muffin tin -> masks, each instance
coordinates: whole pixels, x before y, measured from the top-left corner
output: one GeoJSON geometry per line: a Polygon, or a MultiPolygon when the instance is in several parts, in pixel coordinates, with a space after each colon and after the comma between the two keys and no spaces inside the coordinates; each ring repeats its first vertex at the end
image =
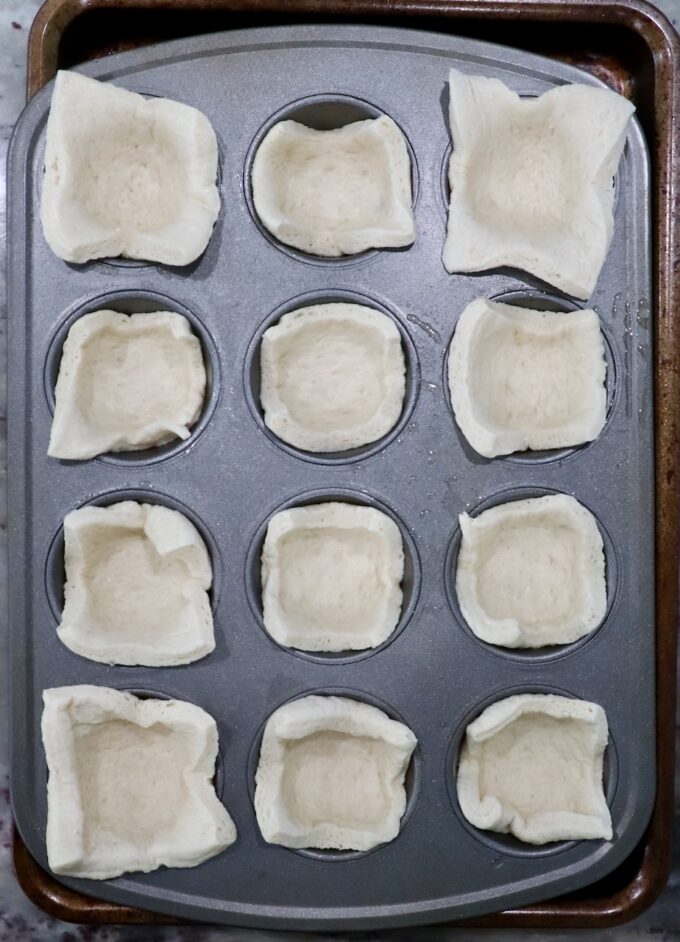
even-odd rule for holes
{"type": "Polygon", "coordinates": [[[503,47],[429,33],[371,27],[323,26],[236,31],[118,55],[83,67],[84,72],[148,95],[163,95],[197,106],[208,115],[220,139],[222,212],[205,255],[185,270],[116,261],[70,266],[53,257],[41,234],[38,209],[50,85],[35,97],[17,126],[10,157],[10,352],[12,763],[14,813],[22,836],[36,859],[45,867],[46,768],[39,732],[43,687],[88,682],[184,698],[208,710],[219,723],[222,774],[218,789],[240,831],[235,846],[197,868],[137,874],[99,883],[60,877],[62,883],[91,895],[189,918],[271,928],[376,928],[457,918],[547,898],[596,881],[626,858],[644,831],[654,803],[653,413],[652,404],[648,157],[641,129],[633,119],[619,171],[614,241],[590,304],[600,315],[609,350],[610,413],[600,439],[582,448],[485,460],[470,450],[452,418],[444,376],[447,348],[459,313],[473,297],[513,294],[513,302],[570,310],[574,302],[516,270],[449,276],[442,266],[446,196],[442,165],[449,146],[446,81],[449,66],[498,77],[523,95],[536,95],[564,81],[598,82],[571,67],[503,47]],[[213,556],[216,651],[196,664],[168,669],[109,667],[81,659],[60,645],[55,631],[62,598],[61,522],[68,511],[88,503],[106,504],[126,497],[181,508],[197,523],[213,556]],[[254,769],[263,723],[280,703],[310,692],[339,692],[375,703],[411,727],[420,741],[409,775],[408,818],[395,841],[364,855],[297,852],[264,844],[251,806],[254,769]],[[307,120],[331,126],[348,118],[348,99],[393,117],[411,145],[418,238],[412,247],[335,260],[312,259],[266,238],[251,214],[248,171],[255,143],[274,118],[308,105],[307,120]],[[607,618],[597,632],[571,646],[531,654],[494,648],[474,638],[458,616],[451,574],[460,511],[474,513],[495,502],[553,491],[571,493],[594,512],[603,531],[610,584],[607,618]],[[466,724],[492,701],[519,691],[553,691],[597,701],[607,710],[611,737],[605,760],[606,789],[616,835],[612,842],[565,842],[532,849],[507,836],[474,830],[462,819],[455,795],[455,762],[466,724]],[[202,343],[211,376],[206,410],[187,443],[73,464],[46,459],[51,401],[64,332],[78,314],[104,306],[130,311],[158,308],[188,312],[202,343]],[[383,506],[402,528],[409,560],[402,622],[382,648],[345,657],[306,655],[276,646],[259,624],[258,554],[266,520],[283,506],[340,498],[383,506]],[[402,421],[385,439],[356,453],[316,456],[294,451],[265,432],[257,398],[257,342],[266,326],[288,309],[323,299],[374,303],[399,323],[408,364],[407,393],[402,421]]]}

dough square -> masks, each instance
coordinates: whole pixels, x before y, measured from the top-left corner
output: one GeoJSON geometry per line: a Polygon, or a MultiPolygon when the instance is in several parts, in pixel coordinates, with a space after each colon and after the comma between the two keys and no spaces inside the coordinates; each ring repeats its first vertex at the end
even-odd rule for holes
{"type": "Polygon", "coordinates": [[[555,841],[612,838],[611,818],[603,788],[603,758],[608,739],[606,712],[598,704],[551,694],[520,694],[498,701],[485,709],[467,728],[457,772],[457,793],[463,815],[476,828],[512,834],[522,841],[538,845],[555,841]]]}
{"type": "Polygon", "coordinates": [[[265,841],[293,848],[312,848],[365,851],[392,840],[398,835],[406,804],[405,776],[417,740],[410,729],[375,707],[344,697],[311,695],[283,705],[271,715],[265,726],[256,776],[255,809],[259,826],[265,841]]]}
{"type": "Polygon", "coordinates": [[[605,384],[607,366],[604,353],[604,343],[598,316],[594,310],[577,310],[564,313],[528,309],[480,298],[470,303],[461,314],[449,350],[448,375],[451,400],[457,422],[468,443],[480,454],[489,458],[525,450],[542,450],[577,446],[594,440],[599,436],[606,422],[607,396],[605,384]]]}
{"type": "Polygon", "coordinates": [[[130,871],[148,872],[160,867],[193,867],[233,844],[237,832],[229,815],[217,797],[212,783],[218,747],[216,721],[199,707],[179,700],[139,699],[131,694],[105,687],[82,685],[48,689],[43,692],[42,736],[49,770],[48,791],[47,849],[50,868],[56,873],[93,879],[108,879],[130,871]]]}
{"type": "Polygon", "coordinates": [[[70,650],[92,660],[112,664],[157,666],[172,666],[190,663],[203,657],[214,649],[214,629],[208,591],[212,582],[212,565],[204,542],[194,525],[181,513],[161,505],[124,501],[104,507],[89,506],[70,512],[64,520],[65,561],[66,580],[64,610],[57,632],[60,639],[70,650]]]}
{"type": "Polygon", "coordinates": [[[216,136],[208,118],[195,108],[165,98],[149,98],[74,72],[57,72],[47,126],[41,216],[44,235],[54,254],[68,262],[81,263],[97,258],[122,256],[180,266],[194,262],[205,250],[219,212],[220,201],[216,183],[218,156],[216,136]]]}
{"type": "Polygon", "coordinates": [[[474,634],[486,642],[504,647],[538,648],[571,643],[587,635],[600,625],[606,613],[607,597],[603,540],[594,515],[574,498],[563,493],[508,502],[491,508],[474,517],[463,514],[459,518],[462,535],[456,570],[456,590],[462,614],[474,634]]]}
{"type": "Polygon", "coordinates": [[[64,344],[55,393],[55,409],[48,454],[59,459],[86,459],[108,452],[139,450],[164,444],[176,438],[187,439],[202,410],[206,386],[206,374],[200,343],[186,318],[176,313],[163,311],[128,315],[110,310],[98,310],[80,317],[71,327],[64,344]]]}
{"type": "Polygon", "coordinates": [[[453,145],[449,168],[451,195],[443,263],[449,272],[477,272],[505,265],[519,268],[580,299],[592,295],[610,245],[613,231],[614,177],[625,142],[628,124],[635,108],[627,99],[607,89],[575,84],[559,86],[533,98],[521,98],[497,79],[464,74],[454,69],[450,71],[450,123],[453,145]]]}
{"type": "Polygon", "coordinates": [[[265,135],[256,152],[252,170],[252,193],[257,215],[266,229],[282,243],[313,255],[331,257],[356,254],[371,248],[410,246],[416,235],[412,205],[410,160],[403,134],[393,120],[383,115],[378,118],[359,121],[332,130],[316,130],[291,120],[280,121],[265,135]]]}
{"type": "Polygon", "coordinates": [[[378,509],[339,502],[327,502],[282,511],[274,515],[269,523],[262,553],[262,586],[263,618],[266,630],[279,644],[307,651],[338,652],[378,647],[395,629],[401,615],[404,557],[401,533],[393,520],[378,509]]]}
{"type": "Polygon", "coordinates": [[[405,363],[400,332],[389,316],[368,306],[349,303],[327,303],[297,309],[286,314],[264,333],[261,345],[261,398],[265,423],[280,439],[297,448],[316,453],[345,451],[375,442],[391,431],[402,414],[405,391],[405,363]]]}

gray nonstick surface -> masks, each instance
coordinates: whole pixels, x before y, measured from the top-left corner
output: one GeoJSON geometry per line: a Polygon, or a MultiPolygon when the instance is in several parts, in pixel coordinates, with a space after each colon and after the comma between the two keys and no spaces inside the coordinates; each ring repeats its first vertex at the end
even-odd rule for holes
{"type": "Polygon", "coordinates": [[[108,881],[61,880],[87,894],[206,921],[280,928],[377,928],[456,918],[544,899],[592,883],[624,860],[644,832],[654,801],[653,443],[648,157],[640,126],[633,120],[618,175],[614,241],[590,304],[600,313],[607,347],[609,414],[600,439],[582,448],[485,460],[470,450],[454,422],[445,382],[446,354],[458,315],[478,295],[570,311],[575,303],[527,275],[506,269],[473,276],[447,275],[441,261],[446,219],[446,162],[449,151],[447,75],[450,66],[500,78],[521,94],[534,95],[563,82],[599,83],[572,67],[506,48],[432,33],[370,27],[310,26],[242,31],[190,39],[114,56],[85,66],[82,72],[146,94],[167,96],[200,108],[210,118],[219,138],[222,212],[205,255],[186,270],[121,261],[68,265],[50,253],[39,225],[39,198],[50,85],[38,94],[19,120],[10,155],[10,330],[9,385],[12,798],[17,824],[32,854],[45,867],[46,768],[39,730],[43,687],[87,682],[173,696],[201,705],[217,719],[220,735],[219,793],[238,826],[238,840],[230,849],[195,869],[162,870],[108,881]],[[192,666],[162,669],[109,667],[82,659],[62,646],[55,634],[63,597],[62,519],[74,507],[129,498],[160,502],[187,512],[203,533],[213,558],[216,651],[192,666]],[[262,724],[278,705],[311,691],[345,693],[378,705],[413,728],[420,742],[407,779],[409,801],[401,833],[393,842],[368,853],[299,852],[264,844],[251,805],[262,724]],[[457,517],[503,501],[555,492],[573,494],[596,515],[605,542],[609,601],[606,619],[597,632],[573,645],[531,653],[493,648],[477,640],[463,622],[456,602],[453,573],[459,541],[457,517]],[[467,825],[455,800],[455,762],[466,724],[492,701],[519,691],[554,691],[602,703],[611,725],[604,777],[615,833],[613,841],[561,843],[537,848],[467,825]],[[188,314],[203,345],[211,382],[204,413],[187,443],[79,463],[52,461],[46,455],[61,345],[73,318],[102,306],[130,312],[163,308],[188,314]],[[367,252],[353,259],[318,260],[276,243],[259,225],[252,208],[248,172],[258,141],[275,120],[292,117],[322,128],[382,112],[391,115],[408,138],[413,164],[417,241],[409,249],[367,252]],[[286,505],[343,498],[384,508],[402,528],[407,559],[403,618],[391,639],[377,651],[327,656],[298,653],[276,646],[262,627],[258,558],[268,517],[286,505]],[[265,429],[258,401],[258,339],[287,310],[322,300],[352,300],[373,305],[393,317],[403,336],[408,371],[402,420],[385,439],[352,453],[314,457],[280,443],[265,429]]]}

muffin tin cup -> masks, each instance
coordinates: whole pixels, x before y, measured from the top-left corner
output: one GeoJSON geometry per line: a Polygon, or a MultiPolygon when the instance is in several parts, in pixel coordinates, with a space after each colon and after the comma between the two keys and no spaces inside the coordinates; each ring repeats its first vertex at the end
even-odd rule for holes
{"type": "MultiPolygon", "coordinates": [[[[515,648],[492,644],[478,637],[469,626],[460,608],[456,587],[457,566],[462,539],[460,524],[453,532],[445,560],[444,579],[448,602],[458,625],[470,639],[489,652],[508,659],[536,663],[553,661],[579,651],[597,636],[615,616],[619,593],[619,573],[621,569],[621,560],[611,536],[603,524],[589,507],[585,507],[593,514],[603,542],[607,603],[605,614],[600,624],[584,636],[570,643],[534,648],[515,648]]],[[[466,511],[474,519],[489,509],[517,501],[557,495],[560,491],[544,487],[517,486],[512,487],[490,496],[477,505],[466,511]]]]}
{"type": "MultiPolygon", "coordinates": [[[[411,757],[407,770],[404,783],[406,794],[406,806],[400,821],[400,832],[389,844],[380,844],[366,851],[345,850],[327,850],[316,848],[284,848],[288,851],[309,860],[336,863],[355,861],[374,854],[391,845],[401,837],[414,812],[417,805],[422,779],[422,756],[418,744],[411,757]]],[[[334,696],[347,698],[376,707],[390,718],[408,727],[408,722],[389,705],[371,694],[363,691],[341,686],[332,686],[323,688],[305,690],[274,706],[271,713],[288,703],[310,696],[334,696]]],[[[251,800],[254,804],[256,774],[259,762],[261,745],[265,727],[269,717],[267,717],[258,730],[248,755],[247,778],[247,786],[251,800]]]]}
{"type": "MultiPolygon", "coordinates": [[[[244,187],[248,208],[253,221],[264,237],[276,248],[295,260],[314,265],[329,266],[333,269],[361,265],[374,259],[381,252],[401,252],[409,248],[373,248],[351,255],[332,257],[320,256],[305,252],[283,242],[270,232],[260,219],[254,204],[252,181],[252,167],[259,146],[275,125],[283,121],[292,120],[316,130],[330,130],[340,128],[358,121],[376,119],[386,114],[384,110],[368,101],[354,96],[334,93],[309,95],[287,104],[272,115],[259,129],[248,150],[244,168],[244,187]]],[[[419,175],[414,148],[401,127],[410,160],[412,201],[415,210],[419,188],[419,175]]],[[[400,122],[392,118],[398,126],[400,122]]]]}
{"type": "Polygon", "coordinates": [[[344,288],[310,292],[291,299],[276,308],[259,326],[248,347],[244,365],[244,394],[254,420],[269,439],[286,452],[303,460],[325,465],[340,465],[364,459],[382,451],[402,433],[412,414],[418,397],[421,375],[416,346],[400,315],[384,300],[369,296],[344,288]],[[347,303],[367,306],[384,314],[391,319],[399,331],[406,369],[404,398],[399,418],[392,429],[378,439],[355,448],[332,452],[311,452],[293,446],[276,435],[266,424],[260,398],[260,349],[264,333],[279,322],[284,315],[298,309],[328,303],[347,303]]]}
{"type": "MultiPolygon", "coordinates": [[[[203,405],[196,421],[191,427],[189,436],[186,440],[176,439],[161,445],[137,450],[103,453],[95,459],[105,463],[126,466],[131,464],[148,465],[174,457],[193,447],[197,439],[205,430],[218,404],[221,389],[220,376],[221,372],[219,358],[214,339],[201,317],[180,302],[157,292],[145,290],[118,290],[99,295],[79,303],[62,317],[49,342],[44,364],[43,385],[48,408],[53,418],[55,407],[55,393],[64,344],[70,330],[81,317],[96,311],[109,309],[126,314],[149,313],[157,311],[168,311],[182,315],[189,323],[194,334],[200,341],[206,375],[206,386],[203,405]]],[[[70,466],[77,463],[69,461],[70,466]]]]}
{"type": "Polygon", "coordinates": [[[247,554],[244,578],[249,605],[252,613],[258,624],[272,643],[295,656],[326,665],[344,665],[376,655],[396,640],[412,619],[418,603],[422,581],[420,562],[416,546],[409,531],[403,522],[392,510],[368,493],[349,489],[336,489],[305,492],[288,500],[271,512],[258,528],[252,540],[247,554]],[[283,645],[276,641],[267,631],[263,618],[261,571],[261,557],[269,523],[274,515],[282,511],[332,501],[342,502],[362,507],[370,507],[388,516],[399,527],[404,555],[404,572],[401,584],[403,598],[399,620],[388,638],[376,647],[337,652],[314,652],[283,645]]]}
{"type": "MultiPolygon", "coordinates": [[[[200,262],[200,258],[184,266],[167,266],[160,262],[121,256],[91,259],[82,263],[65,263],[74,273],[83,272],[94,265],[95,271],[99,270],[104,277],[111,274],[110,269],[119,269],[123,275],[129,274],[134,277],[141,277],[147,274],[147,270],[158,268],[178,272],[185,276],[189,276],[200,262]]],[[[221,136],[216,130],[217,155],[216,185],[219,193],[222,188],[225,158],[225,147],[221,136]]],[[[124,87],[149,99],[165,97],[163,92],[146,83],[139,84],[132,80],[124,87]]],[[[43,175],[41,171],[33,177],[33,196],[36,204],[40,204],[43,182],[43,175]]],[[[40,168],[44,165],[45,142],[42,138],[37,147],[40,168]]],[[[191,101],[180,95],[175,95],[173,100],[190,105],[191,101]]],[[[215,231],[220,224],[220,220],[224,210],[222,206],[215,224],[215,231]]]]}
{"type": "MultiPolygon", "coordinates": [[[[493,704],[509,697],[523,694],[542,695],[555,695],[572,699],[581,699],[570,691],[542,684],[515,686],[492,694],[471,709],[453,733],[447,753],[445,773],[450,800],[454,812],[461,825],[480,843],[491,851],[496,858],[540,859],[565,853],[578,845],[580,841],[554,841],[539,845],[532,845],[522,841],[511,834],[478,828],[468,821],[461,809],[457,794],[457,771],[467,727],[486,709],[493,704]]],[[[615,798],[619,779],[618,756],[610,728],[608,741],[603,758],[603,787],[606,800],[610,810],[615,798]]]]}
{"type": "MultiPolygon", "coordinates": [[[[532,310],[564,313],[588,309],[588,304],[576,302],[565,295],[561,295],[554,290],[527,289],[507,289],[490,296],[489,300],[532,310]]],[[[553,449],[519,451],[489,459],[476,455],[480,461],[505,461],[522,465],[545,464],[560,462],[579,454],[594,443],[586,442],[580,445],[553,449]]],[[[600,321],[606,367],[605,387],[606,391],[606,417],[605,424],[597,440],[601,439],[605,432],[618,398],[618,388],[617,377],[619,370],[616,359],[615,346],[609,335],[608,328],[600,321]]],[[[477,454],[465,438],[457,423],[451,400],[449,385],[449,354],[453,337],[452,333],[448,340],[443,368],[442,384],[449,412],[456,426],[456,431],[461,445],[470,452],[477,454]]]]}
{"type": "MultiPolygon", "coordinates": [[[[223,569],[221,550],[217,542],[207,526],[190,507],[169,495],[153,491],[134,489],[122,489],[103,493],[70,510],[81,509],[85,507],[106,507],[125,501],[132,501],[163,506],[183,514],[196,528],[205,544],[212,564],[213,578],[211,587],[208,591],[213,615],[217,610],[219,604],[223,569]]],[[[64,559],[65,544],[63,524],[50,540],[44,564],[44,579],[45,591],[51,612],[56,622],[61,623],[64,603],[65,566],[64,559]]],[[[117,669],[128,667],[131,665],[118,665],[117,669]]]]}

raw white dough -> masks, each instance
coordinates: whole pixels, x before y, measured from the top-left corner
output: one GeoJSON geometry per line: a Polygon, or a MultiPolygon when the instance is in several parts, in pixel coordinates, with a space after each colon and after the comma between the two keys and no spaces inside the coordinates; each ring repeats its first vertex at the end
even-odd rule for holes
{"type": "Polygon", "coordinates": [[[280,438],[295,447],[314,452],[332,452],[355,448],[378,440],[394,427],[402,411],[405,389],[405,364],[399,331],[390,317],[367,306],[349,303],[328,303],[301,308],[285,314],[276,325],[264,332],[261,347],[261,400],[266,425],[280,438]]]}
{"type": "Polygon", "coordinates": [[[449,383],[451,399],[457,422],[470,445],[484,457],[493,457],[527,449],[538,450],[575,446],[596,439],[603,429],[606,418],[606,401],[604,344],[597,314],[592,310],[578,310],[566,313],[532,310],[478,298],[467,306],[459,318],[449,351],[449,383]]]}
{"type": "Polygon", "coordinates": [[[258,216],[268,231],[285,244],[318,256],[352,255],[370,248],[407,246],[413,242],[416,234],[412,206],[410,162],[403,134],[388,116],[364,120],[331,130],[316,130],[291,120],[280,121],[264,137],[255,156],[252,173],[253,199],[258,216]]]}
{"type": "Polygon", "coordinates": [[[100,686],[83,685],[48,689],[43,692],[42,736],[49,770],[48,791],[47,848],[49,865],[53,872],[92,879],[108,879],[130,871],[148,872],[160,867],[193,867],[218,853],[236,841],[236,829],[229,815],[217,797],[212,783],[218,747],[218,735],[214,718],[196,706],[180,700],[139,699],[131,694],[100,686]]]}
{"type": "Polygon", "coordinates": [[[55,394],[55,409],[48,454],[61,459],[87,459],[106,452],[136,450],[163,444],[175,438],[186,439],[201,410],[205,395],[206,375],[200,343],[184,316],[166,311],[128,315],[110,310],[99,310],[80,317],[70,329],[64,344],[55,394]]]}
{"type": "Polygon", "coordinates": [[[604,618],[607,603],[603,541],[594,516],[573,497],[561,494],[510,502],[491,508],[473,519],[464,512],[459,518],[462,534],[456,576],[456,590],[462,614],[474,633],[484,641],[501,646],[534,648],[573,642],[594,630],[604,618]]]}
{"type": "Polygon", "coordinates": [[[611,818],[603,790],[603,757],[608,738],[606,713],[599,704],[553,695],[521,694],[491,704],[467,729],[457,773],[457,791],[461,810],[468,821],[478,828],[513,834],[522,841],[533,844],[543,844],[551,841],[612,838],[611,818]]]}
{"type": "Polygon", "coordinates": [[[520,268],[577,297],[586,298],[592,294],[610,245],[613,231],[613,180],[624,145],[629,121],[635,109],[629,101],[610,90],[575,84],[557,87],[536,98],[521,98],[496,79],[450,71],[450,122],[453,146],[449,169],[451,195],[447,236],[442,258],[449,272],[480,271],[506,265],[520,268]]]}
{"type": "Polygon", "coordinates": [[[267,842],[294,848],[313,848],[365,851],[396,838],[406,805],[405,775],[417,740],[411,730],[403,724],[390,719],[380,709],[349,698],[311,695],[285,704],[271,715],[264,730],[256,776],[255,809],[260,831],[267,842]]]}
{"type": "Polygon", "coordinates": [[[377,647],[387,639],[399,622],[402,600],[401,582],[404,568],[403,545],[399,529],[392,519],[377,509],[338,502],[329,502],[286,510],[275,514],[269,522],[262,555],[262,592],[265,628],[279,644],[304,650],[334,652],[377,647]]]}
{"type": "Polygon", "coordinates": [[[72,72],[58,71],[47,126],[41,217],[45,239],[58,257],[77,264],[96,258],[122,256],[180,266],[194,261],[205,251],[221,206],[216,183],[218,151],[215,134],[208,118],[195,108],[164,98],[147,99],[136,93],[72,72]]]}
{"type": "Polygon", "coordinates": [[[181,513],[163,506],[125,501],[105,507],[88,506],[68,513],[64,521],[66,583],[63,616],[57,631],[62,642],[73,651],[92,660],[110,664],[168,666],[190,663],[210,653],[215,647],[212,615],[208,593],[212,580],[212,566],[205,544],[193,524],[181,513]]]}

